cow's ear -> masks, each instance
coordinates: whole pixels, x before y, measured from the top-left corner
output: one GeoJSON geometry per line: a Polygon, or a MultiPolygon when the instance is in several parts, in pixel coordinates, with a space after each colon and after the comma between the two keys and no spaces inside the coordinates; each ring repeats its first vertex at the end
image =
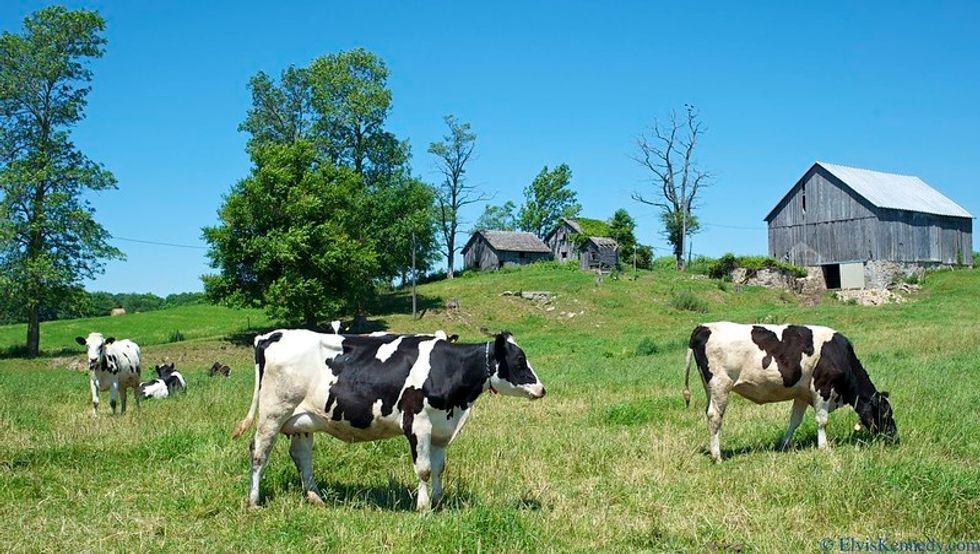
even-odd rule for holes
{"type": "Polygon", "coordinates": [[[114,342],[115,342],[116,339],[115,338],[110,336],[111,337],[106,338],[104,342],[106,343],[104,344],[110,344],[114,342]]]}
{"type": "Polygon", "coordinates": [[[460,335],[456,334],[452,334],[454,335],[449,335],[447,339],[449,343],[454,343],[458,341],[460,335]]]}
{"type": "Polygon", "coordinates": [[[85,346],[86,344],[86,342],[84,338],[80,336],[79,336],[75,338],[75,341],[80,345],[85,346]]]}
{"type": "Polygon", "coordinates": [[[503,332],[495,335],[495,351],[499,352],[506,348],[507,338],[507,334],[503,332]]]}

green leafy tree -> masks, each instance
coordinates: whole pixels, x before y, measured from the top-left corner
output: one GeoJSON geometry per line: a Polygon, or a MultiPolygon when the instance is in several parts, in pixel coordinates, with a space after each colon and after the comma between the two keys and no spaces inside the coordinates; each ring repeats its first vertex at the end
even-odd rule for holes
{"type": "Polygon", "coordinates": [[[476,221],[474,225],[474,230],[497,230],[512,231],[518,229],[518,222],[515,213],[517,208],[513,201],[507,201],[504,205],[500,206],[490,205],[486,206],[483,213],[476,221]]]}
{"type": "Polygon", "coordinates": [[[220,273],[204,276],[205,290],[211,299],[238,306],[264,306],[272,316],[287,322],[312,325],[362,305],[371,292],[373,280],[378,272],[378,257],[372,240],[363,240],[350,231],[363,226],[365,194],[359,176],[348,168],[318,163],[313,145],[303,139],[290,144],[266,144],[252,149],[254,167],[250,176],[239,182],[227,197],[219,213],[221,224],[204,229],[204,238],[210,245],[209,256],[212,264],[220,273]]]}
{"type": "Polygon", "coordinates": [[[449,129],[449,134],[444,136],[442,142],[432,142],[427,151],[437,158],[437,169],[443,176],[442,182],[434,188],[437,204],[435,213],[447,262],[447,278],[452,279],[454,275],[454,264],[456,252],[460,249],[456,241],[460,224],[460,210],[468,205],[489,199],[488,195],[477,192],[476,186],[467,181],[467,164],[473,159],[477,135],[471,131],[470,124],[457,121],[454,115],[446,115],[444,120],[449,129]]]}
{"type": "Polygon", "coordinates": [[[635,221],[628,213],[625,209],[618,209],[610,219],[608,225],[610,232],[610,237],[617,241],[619,249],[619,255],[620,263],[632,266],[633,262],[634,251],[637,245],[634,233],[636,225],[635,221]]]}
{"type": "MultiPolygon", "coordinates": [[[[382,60],[366,50],[357,49],[319,57],[308,67],[288,67],[275,79],[261,72],[249,81],[253,103],[239,129],[250,134],[248,149],[257,166],[257,152],[269,145],[289,146],[302,142],[312,149],[314,161],[303,170],[311,172],[328,167],[347,170],[353,176],[357,194],[346,211],[350,218],[346,233],[354,240],[372,246],[376,270],[364,280],[368,285],[385,283],[408,275],[411,265],[413,234],[416,251],[416,266],[419,271],[427,271],[437,258],[436,228],[433,222],[434,193],[424,182],[411,176],[408,144],[397,140],[384,126],[391,104],[391,94],[387,87],[388,70],[382,60]]],[[[366,298],[366,292],[358,287],[358,298],[366,298]]],[[[352,309],[363,309],[363,303],[352,309]]]]}
{"type": "Polygon", "coordinates": [[[639,153],[634,159],[651,173],[652,195],[633,193],[632,198],[642,203],[660,207],[667,240],[673,245],[677,268],[683,271],[685,246],[689,236],[698,231],[699,227],[693,213],[698,195],[710,180],[710,174],[697,166],[696,149],[706,129],[694,106],[685,104],[685,117],[679,118],[673,110],[665,122],[656,121],[648,133],[641,134],[637,141],[639,153]]]}
{"type": "Polygon", "coordinates": [[[69,307],[78,300],[81,282],[103,272],[105,259],[123,257],[121,252],[107,243],[111,235],[96,221],[94,209],[83,193],[116,188],[116,181],[111,173],[85,156],[71,141],[70,131],[83,117],[92,74],[89,62],[102,56],[105,43],[103,19],[95,12],[84,10],[70,11],[58,6],[37,11],[25,20],[23,34],[4,33],[0,38],[0,225],[0,292],[15,309],[27,313],[27,355],[38,355],[41,317],[69,307]]]}
{"type": "Polygon", "coordinates": [[[567,164],[561,164],[550,171],[546,165],[524,191],[525,203],[521,206],[518,216],[518,225],[521,230],[533,233],[542,239],[557,226],[562,217],[574,218],[581,210],[581,205],[577,203],[577,194],[569,188],[572,173],[567,164]]]}

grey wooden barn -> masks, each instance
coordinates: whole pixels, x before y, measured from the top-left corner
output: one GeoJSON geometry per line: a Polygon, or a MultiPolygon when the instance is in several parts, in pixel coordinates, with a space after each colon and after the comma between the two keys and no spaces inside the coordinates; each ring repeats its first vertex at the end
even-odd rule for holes
{"type": "Polygon", "coordinates": [[[546,236],[545,242],[550,248],[556,260],[562,263],[578,261],[582,270],[597,269],[610,269],[618,265],[618,245],[615,240],[607,236],[595,235],[596,232],[608,232],[608,227],[605,223],[598,220],[562,218],[558,226],[546,236]]]}
{"type": "Polygon", "coordinates": [[[972,264],[972,215],[960,206],[917,177],[879,172],[820,162],[816,162],[794,185],[765,218],[768,225],[769,255],[801,266],[821,268],[828,288],[862,288],[867,284],[883,285],[874,273],[885,261],[905,267],[925,267],[948,264],[972,264]]]}
{"type": "Polygon", "coordinates": [[[485,270],[490,269],[498,269],[508,265],[524,265],[537,261],[551,259],[552,253],[549,247],[534,234],[526,232],[487,230],[482,230],[474,233],[463,248],[464,268],[485,270]]]}

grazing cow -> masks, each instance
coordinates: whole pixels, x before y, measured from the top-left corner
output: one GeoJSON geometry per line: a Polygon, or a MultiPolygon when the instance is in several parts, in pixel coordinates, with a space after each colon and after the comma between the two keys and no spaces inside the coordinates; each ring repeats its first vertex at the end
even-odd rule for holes
{"type": "Polygon", "coordinates": [[[230,377],[231,368],[217,361],[208,369],[208,376],[212,377],[216,375],[221,375],[225,377],[230,377]]]}
{"type": "Polygon", "coordinates": [[[290,454],[298,470],[309,502],[323,503],[312,473],[312,432],[326,432],[346,442],[372,441],[404,435],[408,440],[416,474],[419,480],[417,506],[421,512],[442,499],[441,476],[445,466],[445,449],[462,428],[476,399],[486,390],[532,399],[542,398],[546,391],[509,332],[500,333],[484,344],[452,344],[440,336],[386,334],[378,336],[321,334],[303,330],[280,330],[255,337],[256,378],[251,407],[232,435],[237,438],[251,425],[260,401],[262,408],[251,448],[250,506],[258,504],[260,476],[279,432],[291,436],[290,454]],[[432,479],[432,503],[426,489],[432,479]]]}
{"type": "MultiPolygon", "coordinates": [[[[127,390],[132,387],[135,391],[139,385],[140,373],[140,349],[137,344],[127,339],[117,341],[112,337],[104,338],[101,333],[90,333],[87,338],[76,337],[76,343],[87,347],[90,375],[90,386],[92,398],[92,415],[96,415],[99,402],[98,391],[110,390],[110,407],[114,414],[116,410],[116,400],[121,388],[121,412],[125,414],[127,401],[127,390]]],[[[134,393],[137,405],[139,408],[139,395],[134,393]]]]}
{"type": "Polygon", "coordinates": [[[721,461],[719,435],[730,392],[734,391],[758,404],[794,400],[788,428],[780,441],[780,450],[787,447],[808,406],[813,406],[816,415],[818,448],[827,447],[825,428],[830,412],[844,405],[851,405],[870,432],[897,440],[897,430],[887,392],[877,390],[857,357],[849,340],[833,329],[816,326],[784,325],[744,325],[727,322],[701,324],[692,331],[686,360],[684,394],[685,402],[689,405],[690,395],[688,381],[692,355],[697,363],[707,397],[706,413],[710,435],[710,454],[717,463],[721,461]]]}
{"type": "Polygon", "coordinates": [[[161,365],[154,367],[159,378],[140,384],[137,394],[137,398],[154,398],[161,399],[166,398],[178,392],[182,392],[186,391],[186,382],[180,372],[175,370],[174,364],[172,363],[161,365]]]}

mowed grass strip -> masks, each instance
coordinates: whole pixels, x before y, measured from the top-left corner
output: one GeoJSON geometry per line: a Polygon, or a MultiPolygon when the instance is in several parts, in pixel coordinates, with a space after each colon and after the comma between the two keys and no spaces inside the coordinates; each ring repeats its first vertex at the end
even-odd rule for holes
{"type": "MultiPolygon", "coordinates": [[[[590,275],[550,268],[529,268],[428,284],[419,288],[430,308],[420,322],[394,310],[377,314],[388,328],[399,331],[448,330],[471,342],[482,340],[478,326],[512,330],[547,387],[549,396],[537,402],[487,395],[480,398],[464,431],[448,450],[447,497],[441,510],[422,517],[413,511],[416,482],[405,440],[348,445],[325,435],[317,435],[313,468],[326,498],[325,508],[307,505],[284,439],[277,444],[263,480],[263,509],[247,510],[248,437],[233,442],[228,436],[250,402],[253,374],[251,349],[220,338],[147,345],[143,355],[151,363],[170,356],[188,379],[188,394],[163,401],[148,401],[125,416],[89,418],[87,374],[52,367],[50,360],[0,359],[0,534],[8,551],[302,550],[467,552],[634,551],[816,551],[822,537],[960,540],[980,539],[980,363],[980,273],[971,270],[929,274],[925,289],[905,304],[867,308],[827,302],[808,307],[766,289],[725,290],[717,282],[668,273],[641,273],[639,280],[607,280],[597,288],[590,275]],[[686,410],[680,393],[687,336],[697,322],[720,319],[828,324],[850,337],[878,388],[890,389],[902,442],[890,447],[851,430],[858,417],[847,407],[832,414],[828,431],[832,449],[818,452],[811,409],[787,453],[773,449],[789,418],[790,403],[759,406],[734,396],[721,434],[725,463],[713,465],[705,453],[708,441],[700,382],[692,375],[692,406],[686,410]],[[706,302],[707,314],[673,308],[670,299],[685,292],[706,302]],[[506,290],[551,290],[553,301],[543,304],[499,294],[506,290]],[[204,369],[217,359],[233,367],[231,378],[208,378],[204,369]],[[437,308],[446,297],[459,298],[460,311],[450,313],[437,308]]],[[[202,312],[200,324],[180,331],[203,338],[214,323],[202,312]]],[[[406,296],[397,293],[384,300],[389,310],[402,309],[406,296]]],[[[231,334],[242,318],[229,316],[231,334]]],[[[155,333],[151,318],[142,332],[155,333]]]]}

